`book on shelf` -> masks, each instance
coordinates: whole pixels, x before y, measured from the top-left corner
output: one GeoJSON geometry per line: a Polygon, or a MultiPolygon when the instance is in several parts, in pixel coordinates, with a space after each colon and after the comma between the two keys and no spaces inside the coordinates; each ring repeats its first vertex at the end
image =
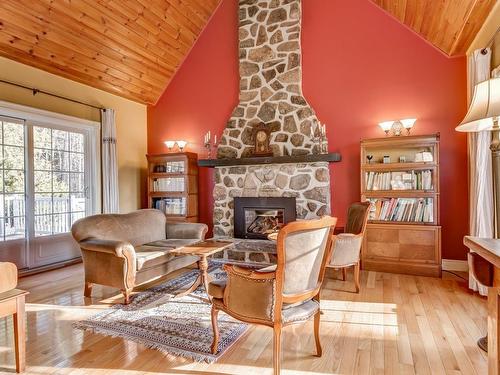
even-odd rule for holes
{"type": "Polygon", "coordinates": [[[402,222],[417,222],[430,223],[434,222],[434,203],[433,198],[380,198],[378,199],[367,199],[371,204],[369,216],[369,220],[402,222]]]}
{"type": "Polygon", "coordinates": [[[155,200],[154,204],[154,208],[164,212],[165,214],[176,215],[184,215],[186,210],[186,201],[183,197],[181,198],[164,198],[155,200]]]}
{"type": "Polygon", "coordinates": [[[184,177],[178,177],[174,178],[170,177],[168,178],[162,178],[154,179],[153,184],[153,192],[182,192],[184,189],[184,177]]]}
{"type": "Polygon", "coordinates": [[[365,191],[388,190],[430,190],[433,188],[432,183],[432,170],[427,170],[415,171],[402,172],[398,171],[388,172],[365,172],[365,191]]]}

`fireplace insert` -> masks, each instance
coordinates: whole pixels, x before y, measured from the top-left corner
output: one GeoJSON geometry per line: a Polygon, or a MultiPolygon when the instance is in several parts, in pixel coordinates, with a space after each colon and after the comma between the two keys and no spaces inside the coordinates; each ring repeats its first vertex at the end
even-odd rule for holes
{"type": "Polygon", "coordinates": [[[286,224],[296,219],[296,199],[293,197],[269,197],[265,198],[253,197],[234,197],[234,236],[237,238],[260,239],[266,239],[269,234],[277,231],[286,224]]]}

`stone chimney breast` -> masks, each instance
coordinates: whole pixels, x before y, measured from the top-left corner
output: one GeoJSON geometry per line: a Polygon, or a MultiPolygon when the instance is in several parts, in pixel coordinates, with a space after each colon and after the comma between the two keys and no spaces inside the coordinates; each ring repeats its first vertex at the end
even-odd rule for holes
{"type": "Polygon", "coordinates": [[[254,150],[253,127],[263,121],[271,131],[271,147],[274,156],[317,154],[318,150],[312,139],[313,124],[317,121],[314,111],[307,102],[302,93],[301,50],[300,40],[301,30],[301,0],[239,0],[239,63],[240,85],[239,103],[233,112],[222,135],[217,154],[217,158],[230,158],[251,157],[254,150]]]}

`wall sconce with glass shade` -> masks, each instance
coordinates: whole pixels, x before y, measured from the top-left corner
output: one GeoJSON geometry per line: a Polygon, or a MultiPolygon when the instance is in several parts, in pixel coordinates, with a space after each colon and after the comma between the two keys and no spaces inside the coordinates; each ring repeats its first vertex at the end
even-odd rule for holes
{"type": "Polygon", "coordinates": [[[187,141],[180,140],[176,141],[176,142],[181,152],[183,152],[183,150],[186,146],[187,145],[187,141]]]}
{"type": "Polygon", "coordinates": [[[410,135],[410,131],[416,121],[416,118],[406,118],[408,119],[397,120],[385,121],[378,124],[381,128],[386,134],[388,137],[390,132],[395,136],[401,136],[403,128],[407,130],[407,135],[410,135]]]}
{"type": "Polygon", "coordinates": [[[164,143],[168,149],[170,153],[170,151],[174,148],[176,141],[165,141],[164,143]]]}
{"type": "Polygon", "coordinates": [[[416,123],[416,118],[406,118],[408,119],[404,119],[400,120],[401,123],[406,130],[407,131],[407,135],[410,135],[410,131],[414,125],[415,121],[416,123]]]}
{"type": "Polygon", "coordinates": [[[180,152],[184,152],[183,151],[186,146],[188,142],[183,140],[175,141],[167,140],[169,141],[165,141],[164,143],[168,149],[169,152],[171,152],[177,143],[178,149],[179,147],[180,152]]]}

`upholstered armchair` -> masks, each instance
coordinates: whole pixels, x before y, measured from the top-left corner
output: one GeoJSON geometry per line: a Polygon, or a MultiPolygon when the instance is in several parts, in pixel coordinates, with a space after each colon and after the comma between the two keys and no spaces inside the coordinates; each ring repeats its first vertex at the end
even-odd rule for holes
{"type": "Polygon", "coordinates": [[[216,281],[209,284],[208,292],[212,298],[212,322],[214,333],[212,352],[217,354],[219,336],[217,324],[217,317],[220,310],[241,321],[273,327],[274,333],[273,361],[275,374],[280,374],[281,331],[284,326],[303,323],[314,316],[314,330],[317,356],[321,356],[322,352],[319,335],[320,317],[320,292],[325,271],[325,267],[331,251],[331,242],[336,219],[326,216],[317,220],[291,222],[280,230],[277,239],[277,265],[258,270],[232,265],[224,265],[227,275],[227,282],[216,281]]]}
{"type": "Polygon", "coordinates": [[[144,209],[125,214],[106,214],[90,216],[76,221],[72,227],[73,238],[77,241],[81,249],[85,272],[85,297],[91,297],[93,283],[119,288],[125,296],[124,303],[129,304],[131,292],[135,286],[155,279],[174,271],[197,262],[199,257],[189,255],[181,256],[176,255],[171,251],[177,248],[203,240],[208,228],[205,224],[173,222],[167,222],[165,214],[159,210],[151,209],[144,209]]]}
{"type": "Polygon", "coordinates": [[[370,202],[358,202],[353,204],[349,207],[345,232],[334,236],[332,245],[333,249],[331,258],[328,267],[342,270],[342,280],[346,281],[346,270],[350,267],[354,267],[354,278],[356,293],[359,293],[360,287],[360,253],[365,231],[370,206],[370,202]]]}

